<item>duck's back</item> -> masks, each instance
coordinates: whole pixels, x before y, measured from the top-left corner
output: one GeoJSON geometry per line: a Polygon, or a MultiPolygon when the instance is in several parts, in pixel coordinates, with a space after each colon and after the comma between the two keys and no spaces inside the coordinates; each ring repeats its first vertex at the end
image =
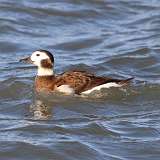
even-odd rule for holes
{"type": "Polygon", "coordinates": [[[63,85],[67,85],[71,87],[69,88],[73,88],[76,94],[79,94],[86,91],[98,86],[101,85],[108,83],[120,83],[121,81],[121,80],[109,78],[107,77],[102,77],[96,76],[92,74],[82,71],[68,71],[70,72],[66,72],[58,76],[57,75],[56,82],[56,86],[59,87],[63,85]]]}

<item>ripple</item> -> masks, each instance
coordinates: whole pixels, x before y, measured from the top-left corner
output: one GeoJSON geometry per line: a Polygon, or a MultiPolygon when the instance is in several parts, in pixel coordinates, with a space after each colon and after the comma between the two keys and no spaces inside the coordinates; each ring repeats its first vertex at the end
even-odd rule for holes
{"type": "Polygon", "coordinates": [[[72,50],[70,51],[81,49],[94,47],[99,44],[102,43],[102,39],[92,38],[86,38],[88,39],[83,39],[76,41],[68,42],[61,44],[60,44],[56,46],[55,47],[55,48],[59,49],[68,50],[72,50]]]}
{"type": "Polygon", "coordinates": [[[33,159],[37,160],[46,159],[62,159],[69,160],[88,159],[120,160],[137,159],[156,160],[160,158],[159,131],[160,114],[159,106],[160,100],[159,57],[159,16],[160,2],[157,0],[147,1],[143,0],[129,1],[122,0],[118,1],[108,0],[87,0],[75,1],[71,0],[65,1],[54,1],[47,0],[42,5],[42,0],[32,1],[23,1],[1,0],[0,11],[0,29],[1,27],[0,38],[0,103],[0,151],[1,159],[22,159],[33,159]],[[113,88],[94,93],[88,97],[72,97],[61,95],[44,95],[40,97],[36,97],[33,93],[33,84],[35,71],[33,66],[18,63],[19,58],[29,54],[38,48],[43,48],[47,50],[54,51],[55,60],[55,68],[57,73],[72,69],[85,70],[100,75],[110,76],[116,78],[135,77],[130,86],[122,88],[113,88]],[[43,103],[38,104],[36,98],[43,103]]]}

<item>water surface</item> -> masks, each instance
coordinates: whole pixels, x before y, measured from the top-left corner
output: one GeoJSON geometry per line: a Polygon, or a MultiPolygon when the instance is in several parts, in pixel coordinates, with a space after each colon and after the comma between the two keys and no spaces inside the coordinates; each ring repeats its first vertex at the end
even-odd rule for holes
{"type": "Polygon", "coordinates": [[[149,160],[159,160],[160,154],[160,82],[159,78],[160,68],[160,11],[160,0],[154,0],[150,1],[144,0],[136,0],[132,1],[120,0],[60,0],[55,1],[47,0],[24,1],[0,0],[0,111],[0,159],[7,160],[26,160],[31,159],[38,160],[51,159],[66,160],[149,160]],[[35,67],[17,62],[21,58],[29,55],[35,50],[40,48],[49,50],[55,55],[55,70],[57,74],[69,69],[76,69],[87,70],[98,75],[126,78],[134,76],[135,80],[131,86],[121,89],[109,89],[102,93],[103,97],[96,99],[93,95],[88,98],[57,96],[49,96],[35,97],[33,91],[33,84],[36,71],[35,67]]]}

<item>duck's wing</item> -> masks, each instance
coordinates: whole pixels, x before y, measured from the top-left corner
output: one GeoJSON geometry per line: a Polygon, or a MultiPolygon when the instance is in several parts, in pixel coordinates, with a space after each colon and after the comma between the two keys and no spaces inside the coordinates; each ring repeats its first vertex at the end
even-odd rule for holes
{"type": "Polygon", "coordinates": [[[132,78],[124,80],[115,79],[107,77],[100,77],[96,76],[93,74],[88,73],[84,71],[69,71],[57,76],[56,79],[56,85],[57,87],[64,86],[69,86],[69,88],[73,89],[76,94],[79,94],[88,90],[90,90],[98,86],[105,84],[109,84],[110,85],[108,86],[113,87],[110,84],[116,84],[123,85],[128,83],[132,78]]]}

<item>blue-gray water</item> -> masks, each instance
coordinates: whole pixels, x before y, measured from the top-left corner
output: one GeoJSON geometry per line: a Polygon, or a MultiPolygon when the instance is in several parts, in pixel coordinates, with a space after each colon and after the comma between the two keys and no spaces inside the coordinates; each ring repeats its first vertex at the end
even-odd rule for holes
{"type": "Polygon", "coordinates": [[[160,62],[160,0],[59,0],[23,0],[19,1],[7,0],[0,0],[0,159],[5,160],[26,160],[30,159],[39,160],[146,160],[160,160],[160,62]],[[33,66],[24,64],[18,62],[19,58],[29,55],[34,51],[39,48],[48,50],[55,54],[55,69],[57,73],[73,68],[84,69],[94,73],[98,75],[102,75],[123,78],[136,77],[131,86],[121,89],[110,89],[98,94],[102,94],[103,98],[94,98],[94,94],[89,98],[69,97],[57,95],[46,97],[46,96],[34,98],[33,89],[33,83],[36,70],[33,66]]]}

